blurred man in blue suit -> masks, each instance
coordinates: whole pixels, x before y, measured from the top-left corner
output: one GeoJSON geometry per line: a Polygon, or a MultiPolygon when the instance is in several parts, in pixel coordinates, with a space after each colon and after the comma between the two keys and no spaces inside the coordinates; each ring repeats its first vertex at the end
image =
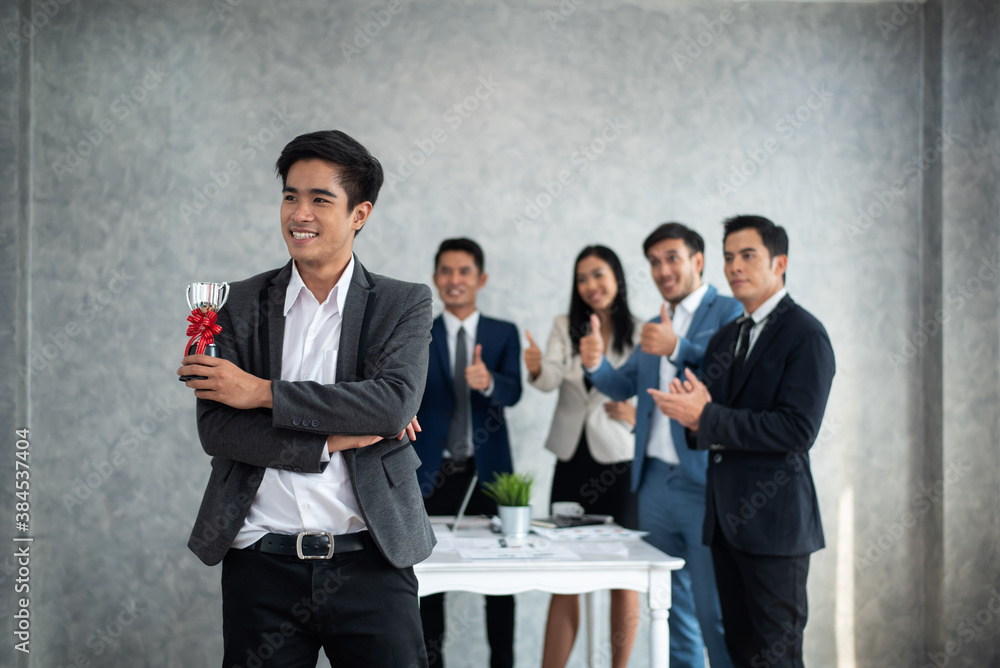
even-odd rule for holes
{"type": "Polygon", "coordinates": [[[653,278],[664,299],[660,316],[643,325],[639,347],[622,367],[616,369],[603,359],[599,326],[592,323],[591,334],[580,339],[581,361],[592,384],[617,402],[637,395],[635,458],[632,468],[632,490],[638,492],[640,529],[649,532],[646,540],[662,551],[686,560],[685,568],[673,573],[672,586],[673,606],[669,617],[671,666],[683,668],[703,668],[706,647],[712,668],[733,667],[726,647],[711,550],[700,541],[704,519],[707,453],[688,449],[683,426],[658,411],[648,390],[667,390],[674,377],[684,377],[684,369],[700,372],[708,342],[721,326],[742,314],[742,306],[734,299],[718,295],[714,286],[703,283],[704,241],[698,233],[679,223],[664,223],[648,236],[643,245],[653,278]]]}
{"type": "MultiPolygon", "coordinates": [[[[443,240],[436,255],[433,279],[445,307],[444,313],[433,321],[427,384],[418,414],[423,436],[414,444],[422,463],[417,472],[428,515],[455,515],[475,474],[480,478],[466,513],[496,515],[496,504],[482,493],[481,484],[493,480],[494,474],[513,472],[504,408],[515,404],[521,396],[520,350],[519,337],[515,324],[482,316],[476,307],[477,292],[487,284],[483,252],[477,243],[467,238],[443,240]]],[[[487,634],[491,649],[491,668],[513,667],[514,596],[486,596],[487,634]]],[[[421,613],[430,668],[443,667],[444,611],[443,593],[421,598],[421,613]]]]}

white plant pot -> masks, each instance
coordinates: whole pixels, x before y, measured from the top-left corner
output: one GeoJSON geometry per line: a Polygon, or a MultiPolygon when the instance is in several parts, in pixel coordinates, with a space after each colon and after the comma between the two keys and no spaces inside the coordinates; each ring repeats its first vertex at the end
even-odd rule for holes
{"type": "Polygon", "coordinates": [[[531,525],[531,505],[527,506],[499,506],[498,511],[501,522],[502,531],[505,536],[514,537],[518,537],[525,536],[529,533],[531,525]]]}

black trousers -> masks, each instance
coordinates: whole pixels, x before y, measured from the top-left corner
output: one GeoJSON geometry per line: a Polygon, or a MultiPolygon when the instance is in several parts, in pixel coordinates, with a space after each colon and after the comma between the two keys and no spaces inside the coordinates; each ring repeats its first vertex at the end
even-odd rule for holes
{"type": "Polygon", "coordinates": [[[807,599],[806,584],[810,555],[788,557],[751,554],[735,549],[716,530],[712,553],[721,608],[727,648],[736,668],[803,668],[803,634],[807,619],[807,599]]]}
{"type": "Polygon", "coordinates": [[[294,556],[273,555],[250,550],[231,549],[223,560],[222,589],[223,600],[224,668],[315,668],[321,646],[334,668],[426,668],[418,608],[417,581],[412,568],[398,569],[387,562],[369,537],[364,550],[334,555],[332,559],[302,561],[294,556]]]}
{"type": "MultiPolygon", "coordinates": [[[[491,649],[490,668],[512,668],[514,664],[514,633],[515,607],[514,596],[486,596],[485,608],[488,641],[491,649]]],[[[424,501],[428,515],[456,515],[475,472],[474,463],[470,461],[464,466],[456,466],[452,460],[447,459],[443,462],[438,483],[430,495],[424,501]]],[[[444,594],[436,594],[420,598],[420,613],[429,668],[444,668],[443,649],[445,629],[444,594]]],[[[482,514],[493,515],[497,512],[496,505],[477,485],[466,511],[466,515],[473,516],[482,514]]]]}

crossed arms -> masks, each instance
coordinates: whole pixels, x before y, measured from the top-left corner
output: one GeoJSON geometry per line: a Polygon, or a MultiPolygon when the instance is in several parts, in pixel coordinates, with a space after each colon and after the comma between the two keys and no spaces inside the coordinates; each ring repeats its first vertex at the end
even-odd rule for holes
{"type": "Polygon", "coordinates": [[[187,381],[198,399],[198,428],[204,450],[210,455],[259,466],[320,473],[326,465],[321,460],[322,451],[360,447],[407,432],[412,439],[415,435],[406,427],[418,409],[425,380],[430,341],[431,301],[428,287],[417,284],[408,292],[393,329],[379,350],[369,378],[326,385],[309,381],[268,381],[245,371],[248,340],[236,341],[230,310],[224,307],[219,313],[218,323],[223,327],[218,342],[224,357],[186,356],[178,375],[202,375],[208,379],[187,381]]]}

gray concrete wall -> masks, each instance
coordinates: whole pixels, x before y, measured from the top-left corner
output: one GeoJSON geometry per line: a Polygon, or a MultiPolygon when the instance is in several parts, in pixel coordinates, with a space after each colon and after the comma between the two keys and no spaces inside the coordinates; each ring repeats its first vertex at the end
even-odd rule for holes
{"type": "Polygon", "coordinates": [[[965,1],[944,4],[944,123],[966,134],[943,162],[943,290],[948,318],[943,331],[944,420],[943,425],[944,501],[943,505],[944,585],[941,620],[943,646],[935,651],[937,660],[950,659],[949,665],[967,667],[1000,665],[1000,457],[997,444],[1000,391],[998,323],[1000,319],[997,258],[1000,251],[1000,55],[1000,5],[965,1]]]}
{"type": "MultiPolygon", "coordinates": [[[[659,302],[640,251],[642,238],[659,222],[678,219],[699,228],[708,242],[706,279],[728,292],[721,270],[721,219],[736,213],[762,213],[787,227],[791,238],[789,290],[828,326],[839,368],[813,463],[829,546],[812,558],[807,654],[809,666],[998,666],[998,483],[998,273],[978,273],[1000,253],[998,15],[993,0],[931,0],[925,3],[615,2],[402,2],[393,14],[381,2],[174,2],[23,0],[0,8],[4,54],[0,62],[0,270],[6,278],[0,394],[6,438],[25,425],[31,430],[32,654],[14,653],[11,633],[3,633],[0,650],[26,666],[217,666],[221,658],[219,571],[202,566],[184,547],[210,467],[197,441],[192,398],[173,376],[184,346],[184,286],[195,280],[237,280],[284,262],[273,163],[282,145],[301,132],[336,127],[356,137],[382,160],[389,180],[355,249],[369,270],[429,283],[435,246],[445,236],[472,235],[485,247],[490,278],[480,308],[545,338],[553,316],[567,309],[573,258],[586,243],[607,243],[623,257],[635,313],[651,317],[659,302]]],[[[529,388],[510,416],[516,466],[541,478],[535,506],[543,512],[554,459],[542,447],[555,399],[529,388]]],[[[461,629],[448,649],[450,667],[486,665],[480,598],[454,595],[449,615],[461,629]]],[[[518,665],[538,663],[546,596],[519,596],[518,665]]],[[[0,556],[3,611],[15,610],[13,559],[0,556]]],[[[13,463],[0,481],[4,508],[13,516],[13,463]]],[[[632,665],[647,665],[641,635],[632,665]]],[[[583,666],[582,641],[571,665],[583,666]]]]}

